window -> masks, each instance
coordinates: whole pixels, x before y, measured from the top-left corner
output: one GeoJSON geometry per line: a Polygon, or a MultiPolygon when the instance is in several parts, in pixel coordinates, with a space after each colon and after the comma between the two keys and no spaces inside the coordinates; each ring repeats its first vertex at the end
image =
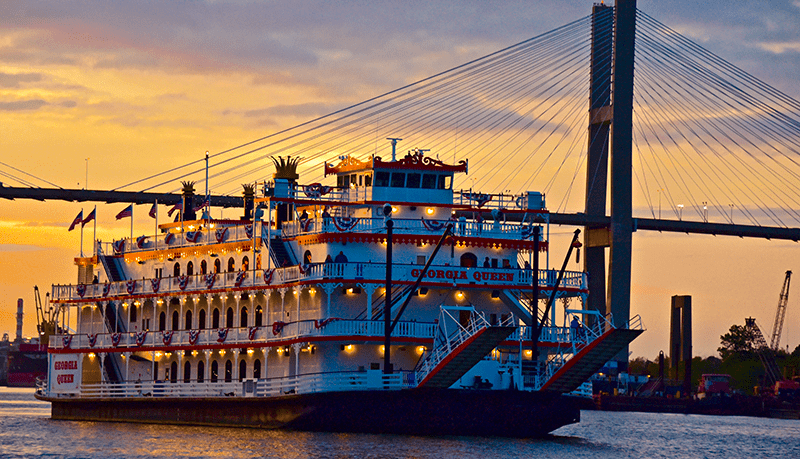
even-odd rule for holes
{"type": "Polygon", "coordinates": [[[477,256],[471,253],[466,253],[460,257],[460,266],[465,267],[476,267],[477,265],[477,256]]]}
{"type": "Polygon", "coordinates": [[[423,174],[422,181],[422,188],[427,189],[433,189],[436,187],[437,175],[435,174],[423,174]]]}
{"type": "Polygon", "coordinates": [[[233,327],[234,319],[234,311],[230,306],[227,310],[226,315],[226,328],[231,328],[233,327]]]}
{"type": "Polygon", "coordinates": [[[187,309],[185,317],[185,328],[183,329],[189,330],[193,328],[192,325],[192,311],[187,309]]]}
{"type": "Polygon", "coordinates": [[[230,272],[234,272],[235,270],[235,261],[232,257],[228,259],[227,271],[230,272]]]}
{"type": "Polygon", "coordinates": [[[232,380],[232,362],[230,359],[226,361],[225,366],[225,376],[224,381],[227,382],[231,382],[232,380]]]}
{"type": "Polygon", "coordinates": [[[242,265],[241,269],[246,272],[249,268],[249,258],[246,256],[244,256],[242,260],[242,265]]]}
{"type": "Polygon", "coordinates": [[[240,327],[244,328],[248,326],[248,316],[247,309],[246,307],[242,307],[240,313],[240,327]]]}
{"type": "Polygon", "coordinates": [[[259,327],[262,326],[263,320],[263,310],[260,304],[256,307],[255,314],[255,326],[259,327]]]}
{"type": "Polygon", "coordinates": [[[239,380],[243,380],[246,379],[246,375],[247,365],[245,360],[244,359],[240,361],[239,368],[239,380]]]}
{"type": "Polygon", "coordinates": [[[161,278],[163,274],[163,268],[159,268],[155,269],[155,278],[161,278]]]}
{"type": "Polygon", "coordinates": [[[390,174],[387,172],[376,172],[375,175],[375,179],[374,186],[377,187],[387,187],[389,186],[389,182],[390,174]]]}
{"type": "Polygon", "coordinates": [[[364,186],[368,187],[372,185],[372,175],[367,174],[367,175],[364,176],[364,186]]]}
{"type": "Polygon", "coordinates": [[[394,188],[401,188],[405,186],[405,173],[401,173],[395,172],[391,174],[391,184],[390,186],[394,188]]]}
{"type": "Polygon", "coordinates": [[[191,380],[191,363],[188,361],[186,361],[184,367],[184,375],[183,382],[188,384],[191,380]]]}
{"type": "Polygon", "coordinates": [[[406,186],[408,188],[420,188],[421,174],[417,173],[409,173],[407,177],[406,186]]]}
{"type": "Polygon", "coordinates": [[[172,383],[176,383],[178,378],[178,366],[177,362],[173,361],[170,366],[170,376],[169,381],[172,383]]]}
{"type": "Polygon", "coordinates": [[[350,183],[353,185],[357,185],[358,183],[358,179],[357,174],[354,174],[350,175],[350,183]]]}
{"type": "Polygon", "coordinates": [[[206,260],[202,260],[201,263],[200,268],[201,266],[201,274],[207,274],[207,271],[208,265],[206,260]]]}
{"type": "Polygon", "coordinates": [[[181,274],[180,264],[177,261],[174,265],[173,272],[173,276],[176,277],[180,276],[181,274]]]}
{"type": "Polygon", "coordinates": [[[198,329],[205,329],[206,327],[206,314],[204,309],[201,309],[198,315],[198,329]]]}
{"type": "Polygon", "coordinates": [[[166,316],[165,312],[161,312],[159,316],[159,331],[164,331],[166,328],[166,316]]]}
{"type": "Polygon", "coordinates": [[[452,185],[452,176],[448,175],[440,175],[438,181],[438,188],[441,189],[450,189],[452,185]]]}
{"type": "Polygon", "coordinates": [[[187,275],[190,276],[194,274],[194,270],[193,261],[192,263],[191,261],[187,263],[187,275]]]}
{"type": "Polygon", "coordinates": [[[136,322],[137,318],[137,308],[135,303],[132,303],[130,307],[129,316],[129,321],[132,323],[136,322]]]}
{"type": "Polygon", "coordinates": [[[211,364],[210,381],[215,384],[218,380],[218,364],[216,360],[213,360],[211,364]]]}
{"type": "Polygon", "coordinates": [[[214,273],[220,273],[221,269],[221,262],[219,258],[216,258],[214,264],[214,273]]]}
{"type": "Polygon", "coordinates": [[[172,325],[171,329],[175,331],[175,330],[179,330],[179,314],[177,310],[173,311],[172,318],[172,325]]]}
{"type": "Polygon", "coordinates": [[[256,359],[254,362],[253,369],[253,378],[257,379],[261,378],[261,364],[260,359],[256,359]]]}
{"type": "Polygon", "coordinates": [[[203,382],[204,380],[204,363],[203,361],[199,361],[197,367],[197,381],[199,382],[203,382]]]}
{"type": "Polygon", "coordinates": [[[213,311],[212,316],[212,328],[217,329],[215,328],[219,328],[220,320],[220,314],[219,309],[215,308],[213,311]]]}

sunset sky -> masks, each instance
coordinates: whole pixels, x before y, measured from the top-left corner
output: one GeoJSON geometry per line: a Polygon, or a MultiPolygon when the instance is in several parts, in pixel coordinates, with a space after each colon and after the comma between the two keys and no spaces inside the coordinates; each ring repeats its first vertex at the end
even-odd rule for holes
{"type": "MultiPolygon", "coordinates": [[[[592,1],[377,1],[327,2],[323,1],[255,2],[243,1],[145,2],[5,0],[0,8],[0,161],[65,188],[112,189],[135,180],[269,134],[388,91],[548,31],[591,13],[592,1]]],[[[660,349],[667,351],[670,296],[678,294],[693,295],[695,355],[715,355],[720,335],[749,316],[755,317],[765,333],[770,332],[785,270],[800,272],[800,246],[793,242],[639,232],[634,235],[632,313],[641,315],[648,331],[630,346],[634,356],[655,357],[660,349]]],[[[638,8],[722,57],[796,99],[800,99],[800,1],[639,1],[638,8]]],[[[54,283],[75,283],[77,272],[71,261],[79,253],[80,231],[66,232],[78,211],[90,212],[93,203],[2,201],[0,205],[0,332],[13,336],[17,297],[26,300],[25,336],[35,335],[33,285],[47,292],[54,283]]],[[[98,204],[98,238],[108,241],[128,234],[128,220],[116,221],[112,217],[126,206],[98,204]]],[[[796,283],[790,298],[781,346],[792,349],[800,343],[800,284],[796,283]]],[[[153,228],[144,205],[134,210],[136,228],[153,228]]],[[[567,247],[555,247],[552,257],[559,260],[567,247]]],[[[24,176],[0,164],[0,172],[24,176]]],[[[84,232],[88,251],[92,225],[84,232]]],[[[552,228],[557,233],[571,233],[572,228],[552,228]]],[[[0,182],[20,185],[0,175],[0,182]]]]}

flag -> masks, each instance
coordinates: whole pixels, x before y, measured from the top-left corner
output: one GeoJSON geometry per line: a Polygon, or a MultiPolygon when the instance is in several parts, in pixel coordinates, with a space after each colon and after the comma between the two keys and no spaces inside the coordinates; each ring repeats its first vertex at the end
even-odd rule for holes
{"type": "Polygon", "coordinates": [[[200,204],[193,208],[194,211],[196,212],[209,205],[209,199],[207,196],[200,204]]]}
{"type": "Polygon", "coordinates": [[[156,218],[156,203],[154,203],[151,208],[148,215],[152,218],[156,218]]]}
{"type": "Polygon", "coordinates": [[[182,211],[182,201],[174,205],[168,212],[168,217],[171,217],[173,213],[173,212],[177,210],[182,211]]]}
{"type": "Polygon", "coordinates": [[[82,226],[83,226],[96,218],[96,209],[93,209],[82,222],[82,226]]]}
{"type": "Polygon", "coordinates": [[[72,231],[79,222],[80,224],[83,220],[83,216],[82,209],[77,216],[75,218],[69,227],[68,231],[72,231]]]}
{"type": "Polygon", "coordinates": [[[117,220],[128,217],[132,217],[133,209],[132,204],[129,205],[129,206],[116,215],[116,220],[117,220]]]}

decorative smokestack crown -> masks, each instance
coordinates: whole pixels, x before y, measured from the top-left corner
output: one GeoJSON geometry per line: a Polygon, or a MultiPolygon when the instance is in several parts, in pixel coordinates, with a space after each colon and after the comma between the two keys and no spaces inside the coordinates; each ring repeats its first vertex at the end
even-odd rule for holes
{"type": "Polygon", "coordinates": [[[293,158],[288,155],[285,159],[279,155],[277,161],[273,156],[272,160],[277,171],[273,175],[273,179],[285,179],[294,182],[299,178],[297,171],[297,167],[301,158],[293,158]]]}

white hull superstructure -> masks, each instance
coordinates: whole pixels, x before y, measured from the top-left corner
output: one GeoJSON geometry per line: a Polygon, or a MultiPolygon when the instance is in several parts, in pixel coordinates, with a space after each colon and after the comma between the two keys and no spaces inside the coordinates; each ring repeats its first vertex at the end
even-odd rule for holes
{"type": "MultiPolygon", "coordinates": [[[[277,162],[275,178],[256,198],[253,187],[246,187],[242,220],[199,219],[185,210],[181,220],[159,226],[160,234],[97,244],[95,256],[77,259],[79,284],[53,286],[51,301],[61,309],[67,334],[51,337],[48,380],[39,388],[39,396],[53,402],[54,417],[96,419],[153,420],[134,409],[106,417],[100,407],[79,403],[104,401],[109,407],[134,406],[137,400],[153,397],[185,405],[188,398],[199,405],[220,397],[258,399],[264,413],[270,412],[269,403],[305,395],[418,390],[432,389],[486,393],[505,391],[562,393],[577,389],[586,378],[640,332],[638,321],[624,330],[615,330],[601,314],[580,309],[561,311],[564,326],[557,326],[554,308],[547,325],[539,329],[535,318],[543,317],[539,300],[550,297],[583,300],[588,293],[583,272],[565,272],[557,288],[558,271],[532,268],[538,265],[535,250],[548,250],[547,241],[533,234],[547,235],[548,215],[542,194],[494,195],[452,190],[453,174],[467,172],[467,162],[450,166],[414,150],[400,160],[383,161],[377,156],[363,162],[346,157],[337,165],[325,165],[325,174],[336,176],[336,185],[299,184],[295,160],[277,162]],[[385,366],[387,259],[387,217],[393,221],[390,320],[395,324],[390,337],[390,367],[385,366]],[[567,316],[581,317],[581,328],[569,327],[567,316]],[[448,225],[453,233],[440,242],[448,225]],[[433,260],[434,247],[442,243],[433,260]]],[[[192,184],[184,184],[183,209],[192,209],[192,184]]],[[[575,420],[573,416],[537,428],[547,430],[575,420]]]]}

